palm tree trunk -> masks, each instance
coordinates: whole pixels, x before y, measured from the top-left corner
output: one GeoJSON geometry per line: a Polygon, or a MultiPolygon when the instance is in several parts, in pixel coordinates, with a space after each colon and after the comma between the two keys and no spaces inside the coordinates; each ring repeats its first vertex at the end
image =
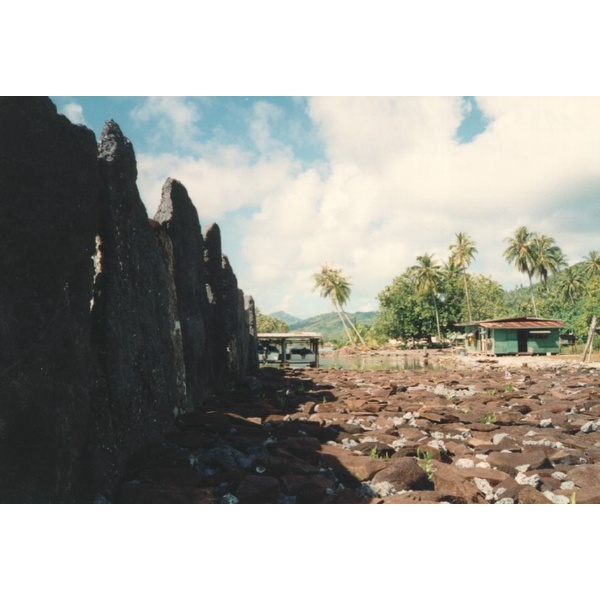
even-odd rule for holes
{"type": "Polygon", "coordinates": [[[350,344],[354,347],[356,345],[353,339],[345,321],[343,317],[343,312],[336,302],[333,302],[333,305],[341,321],[350,344]]]}
{"type": "Polygon", "coordinates": [[[352,328],[360,342],[363,346],[367,346],[363,338],[356,327],[352,321],[345,312],[341,306],[340,308],[342,313],[345,318],[352,328]]]}
{"type": "Polygon", "coordinates": [[[531,273],[528,272],[529,281],[530,285],[530,288],[532,303],[535,317],[538,317],[537,309],[535,301],[532,279],[531,273]]]}
{"type": "Polygon", "coordinates": [[[465,292],[467,304],[469,322],[472,322],[472,315],[470,299],[468,287],[468,283],[466,271],[463,271],[463,275],[465,292]]]}
{"type": "Polygon", "coordinates": [[[442,343],[442,339],[440,325],[439,316],[435,294],[433,294],[433,299],[435,311],[436,318],[436,322],[438,338],[438,343],[440,344],[442,343]]]}

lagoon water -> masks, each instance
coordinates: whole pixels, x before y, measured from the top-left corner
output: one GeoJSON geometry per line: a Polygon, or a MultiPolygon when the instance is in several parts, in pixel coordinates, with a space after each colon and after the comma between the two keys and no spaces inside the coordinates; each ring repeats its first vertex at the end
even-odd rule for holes
{"type": "Polygon", "coordinates": [[[432,365],[431,363],[424,365],[421,357],[403,354],[387,355],[336,355],[325,353],[321,353],[319,359],[320,367],[325,368],[336,368],[352,370],[409,370],[440,369],[439,365],[432,365]]]}

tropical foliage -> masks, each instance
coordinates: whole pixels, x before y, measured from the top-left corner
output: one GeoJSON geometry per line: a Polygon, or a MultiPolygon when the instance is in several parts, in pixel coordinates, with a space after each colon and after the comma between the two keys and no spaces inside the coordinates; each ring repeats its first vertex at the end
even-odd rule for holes
{"type": "Polygon", "coordinates": [[[515,232],[513,237],[504,240],[509,244],[504,253],[505,259],[523,273],[528,275],[533,313],[537,318],[538,314],[533,285],[533,276],[539,276],[540,281],[547,289],[547,281],[550,274],[554,275],[567,265],[564,255],[552,237],[532,232],[522,225],[515,232]]]}
{"type": "Polygon", "coordinates": [[[585,341],[592,315],[600,316],[600,252],[592,251],[579,263],[569,266],[563,253],[552,237],[534,232],[525,227],[518,227],[512,237],[506,239],[505,259],[527,277],[529,284],[506,292],[493,278],[481,274],[473,275],[467,271],[477,251],[475,243],[465,232],[457,233],[447,260],[438,260],[431,254],[423,254],[378,295],[379,310],[374,329],[381,337],[407,340],[431,337],[435,331],[439,337],[448,337],[459,323],[514,316],[536,315],[563,320],[567,326],[567,331],[574,333],[581,341],[585,341]]]}
{"type": "Polygon", "coordinates": [[[441,342],[461,330],[460,323],[515,316],[538,315],[563,321],[567,325],[564,333],[571,332],[583,343],[586,339],[592,315],[600,316],[600,252],[593,250],[579,263],[569,266],[562,250],[551,236],[535,232],[522,225],[515,230],[513,236],[505,239],[506,246],[503,253],[504,259],[528,277],[528,287],[520,286],[507,292],[496,280],[482,274],[471,274],[469,270],[477,252],[475,241],[465,232],[457,232],[446,259],[439,259],[429,252],[417,256],[415,263],[406,269],[378,294],[379,309],[373,325],[353,323],[343,308],[350,298],[350,281],[340,270],[323,264],[320,272],[314,275],[314,290],[318,290],[322,297],[329,298],[342,325],[349,344],[375,345],[390,339],[402,340],[408,343],[435,337],[441,342]]]}
{"type": "Polygon", "coordinates": [[[472,321],[472,313],[468,282],[467,269],[473,260],[477,250],[473,241],[465,232],[456,233],[456,242],[450,246],[451,255],[450,256],[450,262],[458,266],[463,279],[468,316],[469,321],[472,321]]]}
{"type": "MultiPolygon", "coordinates": [[[[457,277],[449,276],[447,271],[442,269],[437,273],[435,303],[430,292],[425,295],[423,286],[419,284],[417,274],[422,267],[409,267],[378,295],[379,310],[374,327],[377,333],[389,338],[407,340],[417,340],[430,337],[441,328],[437,338],[444,338],[453,330],[456,323],[466,322],[468,320],[466,299],[461,275],[457,277]]],[[[498,283],[483,275],[469,276],[469,285],[472,304],[473,317],[478,320],[500,316],[503,311],[504,292],[498,283]]]]}
{"type": "Polygon", "coordinates": [[[281,320],[273,316],[263,314],[258,308],[256,311],[257,333],[284,333],[289,331],[289,326],[281,320]]]}
{"type": "Polygon", "coordinates": [[[417,257],[417,264],[412,267],[414,275],[417,292],[422,295],[431,298],[435,315],[438,340],[442,338],[441,334],[439,313],[437,303],[437,298],[442,280],[441,277],[441,268],[437,260],[433,258],[433,255],[426,254],[421,256],[417,257]]]}

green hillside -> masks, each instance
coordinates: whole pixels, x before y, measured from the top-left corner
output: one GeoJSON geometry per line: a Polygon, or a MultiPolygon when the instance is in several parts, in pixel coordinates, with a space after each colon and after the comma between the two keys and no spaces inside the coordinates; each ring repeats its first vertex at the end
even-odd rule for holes
{"type": "Polygon", "coordinates": [[[301,321],[301,319],[297,317],[291,315],[283,311],[278,311],[269,315],[273,317],[282,321],[292,328],[297,323],[301,321]]]}
{"type": "MultiPolygon", "coordinates": [[[[338,315],[334,312],[330,312],[299,321],[290,326],[290,330],[316,332],[321,333],[326,341],[338,340],[342,341],[346,339],[343,327],[338,315]]],[[[357,325],[372,325],[377,314],[374,310],[371,312],[365,312],[347,313],[351,320],[357,325]]]]}

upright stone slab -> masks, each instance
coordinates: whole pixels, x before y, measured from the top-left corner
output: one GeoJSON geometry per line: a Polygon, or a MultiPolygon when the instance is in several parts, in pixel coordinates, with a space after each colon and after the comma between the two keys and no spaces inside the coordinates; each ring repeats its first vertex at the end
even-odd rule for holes
{"type": "Polygon", "coordinates": [[[209,310],[204,265],[204,241],[197,212],[185,188],[179,181],[168,178],[163,186],[161,202],[154,218],[171,239],[173,250],[173,270],[177,299],[177,312],[182,334],[186,374],[186,390],[188,399],[194,407],[199,407],[209,395],[211,384],[212,359],[207,344],[207,328],[206,321],[209,310]]]}
{"type": "Polygon", "coordinates": [[[205,233],[204,266],[206,274],[206,288],[209,305],[208,318],[208,332],[211,348],[211,353],[213,358],[211,379],[216,390],[221,390],[226,387],[229,375],[228,340],[226,320],[225,295],[222,264],[221,237],[219,226],[215,223],[209,226],[205,233]]]}
{"type": "MultiPolygon", "coordinates": [[[[154,230],[156,236],[167,275],[168,283],[168,297],[169,313],[172,317],[174,325],[172,333],[174,352],[174,359],[176,367],[177,388],[186,391],[186,374],[181,327],[177,314],[177,296],[175,280],[174,252],[172,242],[170,236],[161,226],[157,221],[149,220],[150,224],[154,230]]],[[[184,408],[188,410],[191,406],[189,400],[184,408]]]]}
{"type": "Polygon", "coordinates": [[[213,370],[216,389],[221,391],[228,385],[242,381],[248,374],[258,368],[258,358],[256,340],[251,346],[249,318],[255,322],[254,304],[251,300],[251,318],[247,312],[243,291],[238,288],[238,282],[227,256],[222,254],[220,229],[218,225],[214,224],[206,229],[204,259],[206,274],[206,285],[209,301],[209,311],[210,335],[213,351],[213,370]]]}
{"type": "Polygon", "coordinates": [[[174,414],[189,408],[182,382],[181,365],[177,365],[177,326],[170,302],[170,283],[157,239],[151,227],[136,185],[137,169],[133,147],[115,122],[107,121],[98,146],[101,179],[100,196],[102,213],[99,234],[101,258],[96,278],[93,310],[94,332],[93,342],[97,350],[97,383],[91,423],[91,468],[96,486],[104,486],[108,494],[123,473],[127,458],[151,438],[159,437],[172,427],[174,414]]]}
{"type": "Polygon", "coordinates": [[[86,471],[83,464],[87,439],[90,407],[91,355],[91,326],[90,303],[92,298],[94,242],[98,224],[99,176],[94,133],[84,127],[74,125],[58,113],[49,98],[5,98],[0,98],[0,503],[74,502],[87,500],[86,471]]]}
{"type": "Polygon", "coordinates": [[[259,369],[257,328],[256,315],[256,309],[253,297],[249,295],[244,295],[244,315],[245,319],[244,334],[247,339],[247,361],[245,373],[249,374],[254,373],[259,369]]]}
{"type": "Polygon", "coordinates": [[[235,381],[240,381],[242,374],[241,367],[242,361],[240,331],[240,319],[243,324],[244,317],[243,312],[243,294],[238,288],[237,280],[227,256],[223,255],[222,259],[223,303],[224,325],[228,363],[228,377],[235,381]]]}

